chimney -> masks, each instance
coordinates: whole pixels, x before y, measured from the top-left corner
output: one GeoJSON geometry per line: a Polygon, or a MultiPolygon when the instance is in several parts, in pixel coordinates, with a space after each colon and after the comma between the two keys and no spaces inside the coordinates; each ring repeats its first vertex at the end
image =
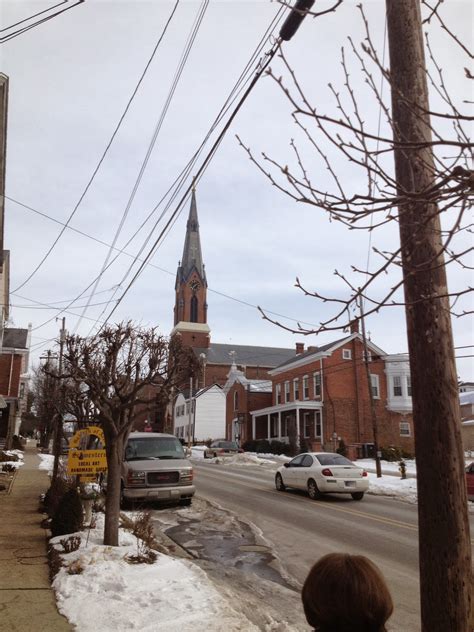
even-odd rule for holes
{"type": "Polygon", "coordinates": [[[359,319],[355,319],[350,322],[350,330],[351,334],[355,333],[359,333],[359,319]]]}
{"type": "Polygon", "coordinates": [[[308,351],[313,352],[317,351],[318,347],[314,346],[308,346],[308,351]]]}
{"type": "Polygon", "coordinates": [[[296,355],[299,355],[303,353],[304,351],[304,343],[300,342],[296,342],[296,355]]]}

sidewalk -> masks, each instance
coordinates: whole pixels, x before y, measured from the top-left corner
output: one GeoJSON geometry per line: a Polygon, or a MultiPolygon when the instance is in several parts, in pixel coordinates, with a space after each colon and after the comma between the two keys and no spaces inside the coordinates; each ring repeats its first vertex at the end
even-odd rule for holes
{"type": "Polygon", "coordinates": [[[64,632],[72,630],[70,624],[57,611],[54,594],[49,581],[49,570],[46,553],[46,532],[40,525],[43,515],[38,512],[39,495],[47,489],[49,485],[47,472],[38,469],[39,460],[36,448],[31,445],[26,448],[24,465],[18,470],[9,494],[0,497],[0,613],[1,629],[13,632],[64,632]]]}

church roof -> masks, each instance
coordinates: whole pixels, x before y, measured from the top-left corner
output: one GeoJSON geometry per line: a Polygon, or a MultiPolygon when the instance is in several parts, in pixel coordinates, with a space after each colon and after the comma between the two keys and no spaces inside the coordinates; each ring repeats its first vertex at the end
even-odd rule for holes
{"type": "Polygon", "coordinates": [[[206,357],[206,363],[211,364],[221,364],[228,365],[232,363],[233,359],[237,365],[269,367],[275,367],[288,360],[295,357],[295,349],[244,345],[228,344],[211,343],[209,348],[193,348],[198,358],[202,352],[206,357]]]}
{"type": "Polygon", "coordinates": [[[196,197],[194,189],[192,193],[190,209],[186,229],[186,233],[181,262],[178,271],[179,280],[188,278],[193,269],[195,268],[203,281],[206,281],[204,265],[202,258],[197,210],[196,197]]]}

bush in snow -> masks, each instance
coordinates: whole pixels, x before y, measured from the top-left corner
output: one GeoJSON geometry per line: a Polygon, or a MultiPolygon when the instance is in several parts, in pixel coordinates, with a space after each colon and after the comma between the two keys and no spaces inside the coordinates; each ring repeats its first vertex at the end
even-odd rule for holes
{"type": "Polygon", "coordinates": [[[59,477],[58,476],[47,491],[44,498],[43,502],[47,513],[51,517],[55,514],[60,501],[63,497],[71,488],[70,484],[65,480],[59,477]]]}
{"type": "Polygon", "coordinates": [[[81,542],[81,536],[71,536],[68,538],[60,539],[60,543],[66,553],[74,552],[79,549],[81,542]]]}
{"type": "Polygon", "coordinates": [[[83,509],[79,494],[76,489],[70,489],[60,500],[55,513],[52,518],[51,525],[51,529],[53,537],[73,533],[81,530],[83,523],[83,509]]]}

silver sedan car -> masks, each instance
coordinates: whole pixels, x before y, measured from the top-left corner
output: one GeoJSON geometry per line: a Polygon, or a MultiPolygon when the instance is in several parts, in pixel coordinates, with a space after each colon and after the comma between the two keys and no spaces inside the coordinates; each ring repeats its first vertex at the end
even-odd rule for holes
{"type": "Polygon", "coordinates": [[[345,457],[336,453],[317,452],[301,454],[279,468],[275,476],[275,486],[278,491],[285,491],[286,487],[306,490],[311,498],[316,500],[326,493],[349,493],[354,500],[362,500],[364,493],[368,490],[369,484],[367,473],[364,469],[356,465],[345,457]]]}

